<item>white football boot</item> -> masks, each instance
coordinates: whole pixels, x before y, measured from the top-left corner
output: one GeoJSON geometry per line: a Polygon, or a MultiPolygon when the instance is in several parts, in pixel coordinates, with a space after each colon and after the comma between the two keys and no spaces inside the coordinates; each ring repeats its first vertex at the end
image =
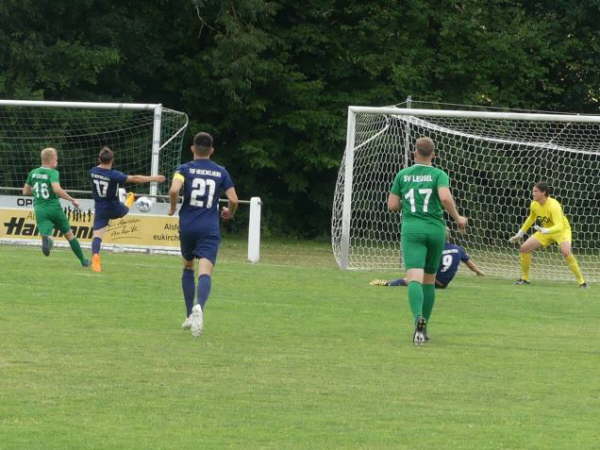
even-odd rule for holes
{"type": "Polygon", "coordinates": [[[190,314],[184,321],[181,326],[184,330],[190,329],[192,324],[192,315],[190,314]]]}
{"type": "Polygon", "coordinates": [[[203,330],[203,312],[201,307],[199,304],[195,304],[192,310],[191,319],[191,332],[192,336],[196,337],[200,336],[203,330]]]}

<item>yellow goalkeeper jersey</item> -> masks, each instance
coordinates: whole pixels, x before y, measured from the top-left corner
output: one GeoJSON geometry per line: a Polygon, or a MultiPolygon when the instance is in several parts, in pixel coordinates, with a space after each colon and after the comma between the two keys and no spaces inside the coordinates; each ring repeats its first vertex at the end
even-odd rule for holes
{"type": "Polygon", "coordinates": [[[530,205],[530,214],[521,228],[521,232],[526,232],[535,222],[540,226],[548,229],[548,234],[559,233],[571,230],[569,221],[563,212],[561,204],[555,199],[549,196],[543,205],[536,201],[532,201],[530,205]]]}

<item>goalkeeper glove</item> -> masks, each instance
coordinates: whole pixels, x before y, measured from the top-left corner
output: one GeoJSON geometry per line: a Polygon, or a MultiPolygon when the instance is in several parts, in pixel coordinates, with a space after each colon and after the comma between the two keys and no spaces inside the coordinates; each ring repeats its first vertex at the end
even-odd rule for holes
{"type": "Polygon", "coordinates": [[[543,234],[547,234],[549,233],[549,229],[547,228],[541,227],[535,224],[533,228],[537,231],[538,231],[543,234]]]}
{"type": "Polygon", "coordinates": [[[510,238],[509,239],[508,241],[512,243],[517,241],[521,239],[525,234],[523,231],[519,230],[517,234],[510,238]]]}

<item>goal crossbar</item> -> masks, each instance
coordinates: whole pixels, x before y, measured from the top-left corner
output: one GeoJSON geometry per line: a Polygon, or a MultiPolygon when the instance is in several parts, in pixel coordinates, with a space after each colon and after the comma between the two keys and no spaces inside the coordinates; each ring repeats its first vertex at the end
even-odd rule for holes
{"type": "Polygon", "coordinates": [[[121,103],[95,102],[81,102],[59,101],[42,101],[20,100],[14,100],[0,99],[0,106],[15,106],[38,107],[78,108],[87,109],[114,109],[137,110],[153,110],[162,104],[121,103]]]}
{"type": "Polygon", "coordinates": [[[539,113],[503,112],[477,111],[453,110],[421,109],[388,107],[377,107],[349,106],[349,112],[356,113],[380,114],[418,116],[441,117],[452,117],[473,118],[514,120],[531,121],[573,122],[579,122],[600,123],[600,115],[555,114],[539,113]]]}

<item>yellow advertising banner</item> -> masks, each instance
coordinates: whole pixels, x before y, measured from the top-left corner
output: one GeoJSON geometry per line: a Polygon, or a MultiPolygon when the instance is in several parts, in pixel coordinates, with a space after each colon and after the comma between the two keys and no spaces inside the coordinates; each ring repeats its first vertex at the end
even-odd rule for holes
{"type": "MultiPolygon", "coordinates": [[[[178,217],[138,214],[130,214],[120,219],[116,219],[111,221],[103,238],[103,243],[125,246],[148,247],[160,247],[179,248],[178,217]]],[[[0,239],[39,239],[39,233],[36,225],[34,211],[27,209],[0,208],[0,239]]],[[[94,214],[90,210],[82,212],[70,210],[66,211],[73,232],[81,242],[91,242],[93,235],[93,224],[94,214]]],[[[60,237],[60,233],[55,231],[54,237],[60,237]]]]}

